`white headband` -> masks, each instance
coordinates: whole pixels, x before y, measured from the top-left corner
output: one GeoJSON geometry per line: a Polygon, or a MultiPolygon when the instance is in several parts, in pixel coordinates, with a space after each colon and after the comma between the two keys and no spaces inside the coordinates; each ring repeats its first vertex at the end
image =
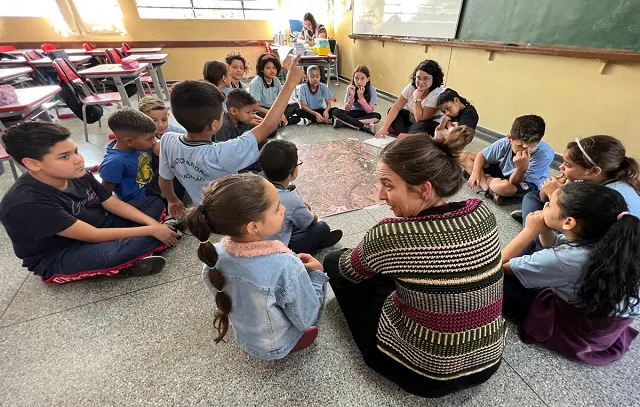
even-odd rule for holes
{"type": "Polygon", "coordinates": [[[582,153],[588,160],[593,166],[598,167],[598,166],[590,156],[588,155],[583,147],[580,142],[580,138],[576,138],[575,140],[578,146],[582,153]]]}

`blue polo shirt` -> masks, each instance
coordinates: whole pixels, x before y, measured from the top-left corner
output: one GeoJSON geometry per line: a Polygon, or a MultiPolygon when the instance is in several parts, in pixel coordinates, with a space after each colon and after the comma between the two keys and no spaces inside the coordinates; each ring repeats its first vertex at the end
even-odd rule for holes
{"type": "MultiPolygon", "coordinates": [[[[370,85],[370,90],[371,94],[370,99],[367,103],[372,106],[377,104],[377,92],[375,87],[370,85]]],[[[357,90],[356,93],[354,97],[355,100],[351,110],[359,110],[363,111],[364,109],[357,99],[357,90]]],[[[348,102],[349,94],[348,90],[345,94],[344,103],[348,102]]]]}
{"type": "Polygon", "coordinates": [[[140,151],[126,151],[113,148],[116,142],[115,140],[107,146],[105,155],[99,169],[99,174],[102,179],[108,182],[115,184],[114,192],[121,200],[126,201],[145,197],[147,186],[153,178],[154,173],[151,164],[151,153],[140,151]]]}
{"type": "Polygon", "coordinates": [[[332,95],[327,85],[321,82],[315,92],[312,92],[307,82],[300,87],[299,98],[300,101],[304,101],[311,110],[317,110],[326,108],[326,100],[332,99],[332,95]]]}
{"type": "MultiPolygon", "coordinates": [[[[540,190],[543,182],[549,177],[549,169],[554,157],[554,151],[547,142],[540,141],[536,149],[531,155],[529,165],[525,175],[524,181],[535,184],[540,190]]],[[[498,164],[504,177],[508,177],[514,172],[516,168],[513,162],[514,154],[509,141],[506,137],[495,142],[482,150],[482,154],[488,164],[498,164]]]]}
{"type": "Polygon", "coordinates": [[[285,208],[284,220],[280,231],[276,234],[266,237],[266,240],[279,240],[288,246],[294,228],[302,230],[307,229],[313,222],[315,216],[307,207],[297,191],[285,188],[278,184],[274,184],[278,191],[280,202],[285,208]]]}
{"type": "Polygon", "coordinates": [[[262,77],[256,76],[250,83],[249,92],[259,103],[261,107],[267,108],[271,107],[282,90],[282,85],[278,78],[274,78],[271,84],[266,84],[262,77]]]}

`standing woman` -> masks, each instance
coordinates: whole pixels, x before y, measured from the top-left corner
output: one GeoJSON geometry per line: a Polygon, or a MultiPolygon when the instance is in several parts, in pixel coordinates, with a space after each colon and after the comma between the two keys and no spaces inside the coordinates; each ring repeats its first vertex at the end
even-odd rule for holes
{"type": "Polygon", "coordinates": [[[307,13],[304,15],[303,22],[304,26],[302,31],[300,34],[299,40],[309,44],[309,46],[315,46],[315,39],[324,39],[328,38],[327,30],[324,25],[317,23],[314,17],[311,13],[307,13]]]}
{"type": "Polygon", "coordinates": [[[402,133],[419,132],[425,132],[433,136],[443,114],[438,108],[437,101],[440,94],[445,91],[442,87],[444,76],[442,69],[436,61],[430,60],[425,60],[418,65],[410,78],[411,82],[405,87],[395,103],[388,112],[384,124],[376,134],[376,138],[384,137],[388,134],[397,135],[402,133]]]}
{"type": "Polygon", "coordinates": [[[368,366],[409,392],[424,397],[438,397],[485,382],[499,367],[504,347],[505,324],[502,317],[503,275],[496,219],[488,207],[477,199],[455,202],[446,201],[460,191],[462,171],[457,158],[474,133],[467,126],[459,126],[441,142],[421,134],[410,135],[387,145],[382,151],[377,169],[380,185],[377,197],[388,204],[396,217],[384,219],[370,230],[356,248],[329,253],[324,260],[324,268],[355,342],[368,366]]]}

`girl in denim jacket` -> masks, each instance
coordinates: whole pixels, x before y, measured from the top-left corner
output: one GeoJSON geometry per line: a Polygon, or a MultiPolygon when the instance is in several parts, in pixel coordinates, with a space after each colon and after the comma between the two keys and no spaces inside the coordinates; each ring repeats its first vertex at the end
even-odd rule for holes
{"type": "Polygon", "coordinates": [[[283,222],[285,209],[280,203],[276,188],[260,176],[253,174],[235,174],[220,178],[205,189],[202,204],[189,210],[186,215],[186,224],[193,235],[200,240],[197,257],[204,263],[202,276],[206,286],[214,294],[217,307],[213,324],[217,331],[216,344],[226,336],[230,322],[234,329],[236,339],[248,354],[267,360],[282,358],[292,351],[300,350],[310,345],[317,338],[318,329],[314,326],[324,299],[324,287],[328,279],[319,261],[307,254],[294,254],[280,241],[268,241],[263,238],[279,231],[283,222]],[[220,243],[212,244],[208,239],[212,233],[225,236],[220,243]]]}

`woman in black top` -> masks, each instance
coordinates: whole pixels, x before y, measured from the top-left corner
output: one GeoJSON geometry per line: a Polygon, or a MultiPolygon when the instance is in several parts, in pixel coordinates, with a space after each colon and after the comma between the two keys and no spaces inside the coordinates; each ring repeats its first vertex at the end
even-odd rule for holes
{"type": "Polygon", "coordinates": [[[465,125],[475,131],[479,118],[477,111],[473,105],[463,97],[458,94],[455,90],[448,88],[439,96],[437,102],[438,109],[444,113],[440,123],[436,129],[435,137],[441,138],[447,135],[453,127],[465,125]]]}

